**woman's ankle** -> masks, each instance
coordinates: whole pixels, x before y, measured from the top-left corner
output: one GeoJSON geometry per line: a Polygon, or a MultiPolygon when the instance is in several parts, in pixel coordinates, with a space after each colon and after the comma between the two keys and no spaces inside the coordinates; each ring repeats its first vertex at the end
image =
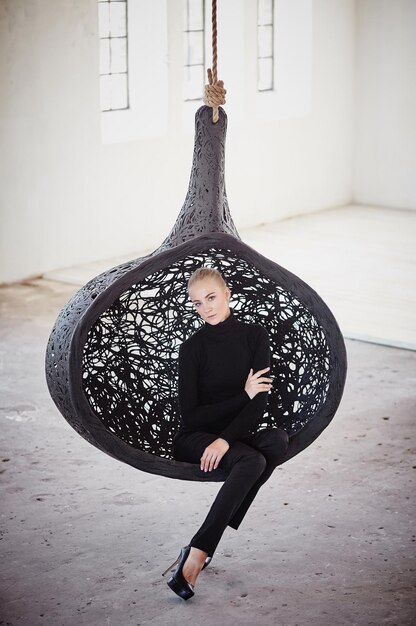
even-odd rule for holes
{"type": "Polygon", "coordinates": [[[207,553],[197,548],[191,547],[191,549],[187,559],[186,560],[183,567],[183,574],[186,580],[193,585],[195,585],[197,579],[202,569],[207,553]]]}
{"type": "Polygon", "coordinates": [[[191,546],[190,555],[188,555],[192,558],[194,558],[199,561],[203,564],[208,555],[208,553],[198,548],[191,546]]]}

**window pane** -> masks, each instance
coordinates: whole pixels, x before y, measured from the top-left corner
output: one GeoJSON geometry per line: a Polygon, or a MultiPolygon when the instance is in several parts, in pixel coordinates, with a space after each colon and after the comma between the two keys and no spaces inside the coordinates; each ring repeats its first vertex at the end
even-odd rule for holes
{"type": "Polygon", "coordinates": [[[109,3],[98,3],[99,31],[99,37],[109,37],[109,3]]]}
{"type": "Polygon", "coordinates": [[[203,0],[187,0],[188,10],[188,17],[186,30],[203,30],[203,7],[204,3],[203,0]]]}
{"type": "Polygon", "coordinates": [[[258,90],[260,91],[269,90],[273,89],[273,59],[258,59],[258,90]]]}
{"type": "Polygon", "coordinates": [[[128,108],[128,78],[127,71],[128,67],[127,50],[127,0],[112,0],[106,1],[98,0],[98,13],[100,41],[100,89],[101,111],[108,111],[128,108]]]}
{"type": "Polygon", "coordinates": [[[111,75],[111,107],[114,109],[127,108],[127,74],[119,74],[117,75],[111,75]]]}
{"type": "Polygon", "coordinates": [[[204,0],[183,0],[184,22],[184,35],[183,39],[184,43],[184,100],[202,100],[204,84],[204,71],[205,55],[204,44],[205,40],[204,35],[204,10],[205,4],[204,0]]]}
{"type": "Polygon", "coordinates": [[[202,64],[204,61],[203,36],[203,31],[199,32],[188,32],[186,39],[188,44],[187,48],[186,61],[187,64],[192,65],[202,64]]]}
{"type": "Polygon", "coordinates": [[[110,72],[110,39],[100,39],[100,74],[106,74],[110,72]]]}
{"type": "Polygon", "coordinates": [[[202,99],[204,82],[204,76],[203,65],[199,66],[184,67],[185,73],[185,99],[189,100],[198,99],[202,99]]]}
{"type": "Polygon", "coordinates": [[[273,53],[273,43],[272,39],[273,35],[273,26],[258,26],[258,57],[271,57],[273,53]]]}
{"type": "Polygon", "coordinates": [[[126,38],[115,38],[110,40],[111,42],[111,72],[123,72],[127,71],[126,38]]]}
{"type": "Polygon", "coordinates": [[[273,0],[258,0],[258,24],[271,24],[273,21],[273,0]]]}
{"type": "Polygon", "coordinates": [[[110,2],[110,28],[111,36],[115,37],[122,36],[126,36],[126,2],[110,2]]]}
{"type": "Polygon", "coordinates": [[[100,77],[100,90],[101,110],[109,110],[111,107],[111,81],[110,76],[106,75],[100,77]]]}

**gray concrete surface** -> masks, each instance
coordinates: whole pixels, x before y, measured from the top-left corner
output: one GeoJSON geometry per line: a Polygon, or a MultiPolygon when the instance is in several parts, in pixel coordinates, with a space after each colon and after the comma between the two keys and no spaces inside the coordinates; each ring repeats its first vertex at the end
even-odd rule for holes
{"type": "Polygon", "coordinates": [[[74,432],[57,411],[48,394],[43,371],[44,350],[54,319],[75,288],[43,279],[1,289],[1,452],[0,467],[2,488],[1,625],[94,626],[238,625],[320,626],[333,625],[409,625],[415,623],[415,605],[414,450],[416,352],[347,340],[349,371],[344,395],[336,417],[319,439],[303,453],[276,470],[255,501],[238,532],[227,528],[211,566],[199,577],[194,598],[185,602],[172,593],[161,574],[200,524],[219,485],[183,482],[142,473],[96,450],[74,432]]]}

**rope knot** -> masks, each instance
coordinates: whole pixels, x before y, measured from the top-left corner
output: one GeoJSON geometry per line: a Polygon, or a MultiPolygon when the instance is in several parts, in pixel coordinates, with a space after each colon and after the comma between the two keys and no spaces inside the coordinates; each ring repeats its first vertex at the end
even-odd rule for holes
{"type": "Polygon", "coordinates": [[[214,81],[211,69],[208,69],[208,76],[209,84],[205,85],[204,92],[203,100],[204,104],[213,108],[213,120],[215,124],[218,121],[219,117],[218,107],[226,102],[225,99],[226,90],[224,88],[224,84],[222,80],[218,80],[214,81]]]}

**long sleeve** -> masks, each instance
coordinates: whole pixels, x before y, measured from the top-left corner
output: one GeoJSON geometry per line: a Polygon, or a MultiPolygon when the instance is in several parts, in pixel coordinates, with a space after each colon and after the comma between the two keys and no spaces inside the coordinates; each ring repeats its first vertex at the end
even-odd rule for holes
{"type": "Polygon", "coordinates": [[[198,362],[195,350],[192,346],[182,343],[179,349],[178,366],[178,398],[181,417],[184,425],[193,429],[197,429],[203,427],[213,421],[228,415],[243,408],[244,406],[252,401],[247,393],[244,389],[238,394],[218,402],[202,405],[198,403],[198,362]]]}
{"type": "MultiPolygon", "coordinates": [[[[268,392],[264,391],[256,394],[224,430],[218,435],[227,441],[230,445],[238,439],[247,435],[256,422],[263,414],[268,402],[268,392]]],[[[253,373],[270,366],[271,362],[270,353],[270,343],[268,334],[266,329],[262,327],[259,333],[252,365],[253,373]]],[[[270,369],[261,376],[269,377],[270,369]]]]}

